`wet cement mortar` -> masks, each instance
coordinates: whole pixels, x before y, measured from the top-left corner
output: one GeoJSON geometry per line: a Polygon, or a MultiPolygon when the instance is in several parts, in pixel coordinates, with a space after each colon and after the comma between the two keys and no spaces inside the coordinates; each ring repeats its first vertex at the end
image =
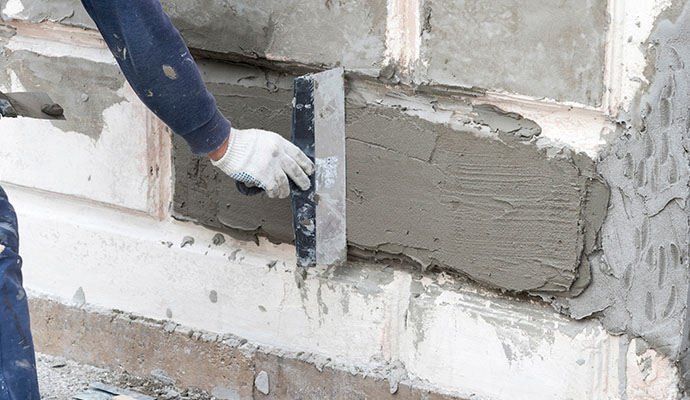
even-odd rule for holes
{"type": "Polygon", "coordinates": [[[118,92],[125,85],[125,79],[117,65],[96,62],[74,57],[49,57],[27,50],[8,50],[7,45],[14,35],[14,29],[5,27],[0,30],[0,82],[12,82],[16,79],[28,92],[33,88],[40,88],[48,93],[52,99],[64,108],[66,121],[50,121],[55,127],[65,132],[77,132],[85,135],[92,139],[98,140],[104,128],[103,114],[109,107],[126,100],[118,92]]]}
{"type": "Polygon", "coordinates": [[[690,370],[688,355],[688,248],[689,242],[688,207],[690,174],[688,151],[690,147],[690,72],[687,68],[690,64],[690,5],[683,7],[677,4],[662,17],[650,38],[649,65],[646,75],[650,83],[640,94],[631,112],[619,115],[620,129],[608,148],[601,152],[598,169],[611,188],[611,198],[607,217],[601,232],[601,250],[591,255],[592,283],[582,295],[573,299],[558,299],[555,303],[564,313],[579,319],[594,315],[600,318],[607,330],[613,334],[626,333],[632,337],[642,337],[650,346],[680,363],[683,382],[687,387],[690,370]]]}
{"type": "Polygon", "coordinates": [[[168,380],[151,377],[140,377],[132,375],[122,370],[114,370],[101,368],[76,362],[69,359],[38,353],[37,358],[37,367],[40,391],[42,400],[70,400],[76,394],[86,391],[92,383],[102,383],[162,400],[216,400],[216,398],[203,391],[193,388],[182,389],[178,388],[168,380]]]}
{"type": "MultiPolygon", "coordinates": [[[[568,295],[578,295],[589,281],[588,255],[594,251],[596,235],[608,201],[608,193],[591,160],[585,156],[565,150],[554,156],[533,143],[541,129],[533,122],[489,106],[469,106],[463,127],[456,129],[444,123],[435,123],[397,107],[378,105],[361,98],[357,88],[349,88],[347,96],[348,239],[353,251],[364,257],[386,257],[415,264],[424,269],[436,267],[462,273],[490,286],[516,291],[530,291],[568,295]]],[[[175,191],[173,209],[175,216],[225,231],[239,239],[254,240],[258,234],[277,242],[291,242],[293,234],[289,200],[269,200],[265,196],[245,197],[236,192],[233,182],[202,158],[191,155],[180,138],[174,138],[175,191]]],[[[258,69],[222,66],[206,63],[201,65],[204,77],[222,112],[232,116],[235,128],[255,127],[288,134],[291,120],[291,75],[270,76],[258,69]]],[[[373,85],[384,96],[393,97],[383,85],[373,85]]]]}

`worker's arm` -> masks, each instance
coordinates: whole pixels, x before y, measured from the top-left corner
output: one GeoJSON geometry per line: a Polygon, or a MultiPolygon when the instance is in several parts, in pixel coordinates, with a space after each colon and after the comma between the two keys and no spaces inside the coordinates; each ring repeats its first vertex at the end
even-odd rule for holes
{"type": "Polygon", "coordinates": [[[82,0],[83,5],[96,24],[130,84],[140,99],[165,123],[176,133],[183,137],[195,154],[209,156],[215,165],[236,180],[265,189],[270,197],[286,197],[289,193],[288,176],[300,187],[307,189],[310,184],[307,175],[313,173],[313,163],[295,146],[275,133],[259,130],[243,130],[231,129],[230,122],[218,111],[214,98],[207,90],[196,65],[186,45],[157,0],[82,0]]]}

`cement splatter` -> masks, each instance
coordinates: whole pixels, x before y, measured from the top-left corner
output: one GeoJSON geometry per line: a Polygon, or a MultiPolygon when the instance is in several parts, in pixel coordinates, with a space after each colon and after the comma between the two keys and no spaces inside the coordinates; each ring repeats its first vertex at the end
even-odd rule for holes
{"type": "Polygon", "coordinates": [[[182,241],[180,245],[181,248],[183,248],[187,246],[191,246],[195,243],[195,239],[193,237],[189,236],[185,236],[182,241]]]}
{"type": "Polygon", "coordinates": [[[177,78],[177,74],[174,68],[168,65],[163,65],[162,68],[164,73],[166,77],[172,80],[176,80],[177,78]]]}
{"type": "Polygon", "coordinates": [[[270,392],[269,379],[268,374],[264,371],[260,371],[257,375],[255,379],[254,384],[257,390],[261,393],[267,396],[270,392]]]}
{"type": "Polygon", "coordinates": [[[236,261],[237,257],[237,254],[242,250],[238,249],[233,251],[232,251],[230,255],[228,256],[228,260],[231,261],[236,261]]]}
{"type": "Polygon", "coordinates": [[[85,293],[83,287],[79,287],[74,294],[72,298],[72,302],[78,307],[82,307],[86,304],[85,293]]]}
{"type": "Polygon", "coordinates": [[[225,236],[219,233],[213,236],[212,242],[215,246],[219,246],[225,243],[225,236]]]}

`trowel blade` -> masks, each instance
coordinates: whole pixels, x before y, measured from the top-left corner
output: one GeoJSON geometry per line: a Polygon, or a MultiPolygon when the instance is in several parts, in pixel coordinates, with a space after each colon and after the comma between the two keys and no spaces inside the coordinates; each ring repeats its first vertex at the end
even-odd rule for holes
{"type": "Polygon", "coordinates": [[[16,116],[39,119],[60,120],[64,120],[65,119],[64,115],[50,115],[43,111],[45,107],[55,104],[54,102],[47,93],[39,92],[18,92],[14,93],[0,93],[0,102],[4,100],[9,101],[9,102],[16,112],[16,116]]]}
{"type": "Polygon", "coordinates": [[[292,197],[293,217],[298,265],[306,268],[316,265],[337,265],[346,261],[347,253],[346,228],[346,182],[344,69],[339,68],[320,73],[306,75],[295,80],[292,140],[299,147],[315,162],[316,172],[312,179],[312,188],[304,193],[293,185],[292,197]]]}

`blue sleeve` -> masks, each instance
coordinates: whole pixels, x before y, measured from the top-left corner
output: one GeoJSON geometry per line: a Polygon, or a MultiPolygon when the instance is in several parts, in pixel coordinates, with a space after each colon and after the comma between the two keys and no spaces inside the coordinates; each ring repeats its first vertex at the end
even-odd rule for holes
{"type": "Polygon", "coordinates": [[[84,7],[96,24],[130,84],[142,102],[176,133],[183,137],[195,154],[206,155],[220,147],[230,132],[230,123],[217,109],[215,99],[207,90],[196,65],[182,38],[157,0],[82,0],[84,7]]]}

